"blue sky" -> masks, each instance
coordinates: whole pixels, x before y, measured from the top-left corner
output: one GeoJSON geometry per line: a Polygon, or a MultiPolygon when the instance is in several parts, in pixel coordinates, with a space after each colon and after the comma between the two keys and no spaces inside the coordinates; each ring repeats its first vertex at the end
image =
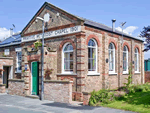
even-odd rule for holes
{"type": "MultiPolygon", "coordinates": [[[[143,27],[146,26],[150,25],[150,17],[149,13],[150,9],[149,4],[150,4],[150,0],[47,0],[47,2],[49,2],[75,15],[89,19],[97,22],[102,23],[108,26],[112,26],[111,19],[116,19],[116,28],[119,29],[120,23],[126,21],[125,28],[125,32],[132,35],[133,36],[137,37],[140,33],[141,30],[142,32],[143,27]]],[[[46,0],[0,0],[0,39],[9,35],[9,30],[12,26],[13,23],[16,27],[13,32],[17,32],[22,30],[30,20],[33,16],[43,4],[46,0]]],[[[145,57],[146,58],[150,57],[150,51],[149,54],[146,54],[145,57]]]]}

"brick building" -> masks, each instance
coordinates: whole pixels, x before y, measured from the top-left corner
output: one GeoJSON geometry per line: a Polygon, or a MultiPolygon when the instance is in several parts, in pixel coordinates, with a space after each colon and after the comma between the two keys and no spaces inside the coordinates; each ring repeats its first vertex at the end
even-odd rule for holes
{"type": "Polygon", "coordinates": [[[45,75],[44,87],[45,99],[56,100],[61,95],[65,96],[63,98],[71,97],[75,100],[79,100],[82,101],[83,97],[83,92],[90,92],[94,90],[99,90],[103,88],[108,88],[112,89],[123,86],[123,83],[127,82],[125,78],[127,78],[129,73],[129,68],[132,68],[133,80],[134,84],[140,83],[144,83],[144,55],[142,51],[144,47],[143,41],[133,37],[124,33],[122,38],[122,33],[109,27],[102,24],[91,21],[71,14],[49,3],[45,2],[42,6],[22,31],[21,33],[22,39],[21,45],[22,49],[22,78],[24,82],[24,88],[23,93],[26,95],[40,95],[41,83],[41,47],[35,46],[35,43],[41,44],[39,40],[42,38],[42,21],[36,21],[37,16],[44,18],[44,14],[49,13],[50,17],[49,22],[45,23],[45,32],[44,36],[45,40],[44,55],[44,77],[45,75]],[[64,87],[57,87],[57,85],[64,85],[64,87]],[[51,97],[49,93],[52,89],[55,92],[51,92],[51,97]],[[71,83],[66,81],[73,81],[71,83]]]}

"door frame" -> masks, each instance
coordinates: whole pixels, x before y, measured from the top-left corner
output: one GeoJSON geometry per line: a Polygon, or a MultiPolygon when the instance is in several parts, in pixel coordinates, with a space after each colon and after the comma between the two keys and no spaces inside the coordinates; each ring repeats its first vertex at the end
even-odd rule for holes
{"type": "MultiPolygon", "coordinates": [[[[4,67],[6,67],[8,68],[7,72],[8,71],[7,75],[8,73],[7,77],[8,75],[7,80],[7,84],[9,84],[9,83],[8,79],[12,79],[13,77],[12,78],[13,74],[13,65],[4,65],[2,66],[4,71],[4,67]]],[[[4,72],[2,75],[2,85],[4,81],[4,77],[3,79],[4,75],[4,72]]],[[[9,86],[8,85],[8,87],[9,87],[9,86]]]]}
{"type": "MultiPolygon", "coordinates": [[[[32,92],[32,63],[35,62],[39,62],[37,61],[32,61],[31,64],[31,86],[30,84],[31,88],[31,91],[30,89],[31,93],[29,94],[33,95],[32,92]]],[[[39,85],[38,87],[38,92],[39,90],[39,85]]],[[[38,74],[38,79],[39,79],[39,75],[38,74]]],[[[38,81],[38,86],[39,84],[39,80],[38,81]]]]}

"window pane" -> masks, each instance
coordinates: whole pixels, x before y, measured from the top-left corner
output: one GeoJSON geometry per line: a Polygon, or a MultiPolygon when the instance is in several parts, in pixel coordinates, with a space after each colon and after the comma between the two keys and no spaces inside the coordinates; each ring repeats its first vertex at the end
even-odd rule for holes
{"type": "Polygon", "coordinates": [[[64,60],[69,60],[69,53],[65,53],[64,56],[64,60]]]}
{"type": "Polygon", "coordinates": [[[21,67],[21,62],[19,62],[18,65],[18,70],[22,70],[21,69],[22,65],[21,67]]]}
{"type": "Polygon", "coordinates": [[[88,62],[88,70],[91,71],[96,71],[96,63],[95,59],[89,59],[88,62]]]}
{"type": "Polygon", "coordinates": [[[88,58],[90,58],[90,49],[92,48],[88,48],[88,58]]]}
{"type": "Polygon", "coordinates": [[[137,54],[135,54],[135,71],[137,71],[137,54]]]}
{"type": "Polygon", "coordinates": [[[127,62],[125,61],[123,61],[123,71],[127,71],[127,62]]]}
{"type": "Polygon", "coordinates": [[[94,58],[95,60],[96,56],[96,49],[94,48],[92,48],[92,58],[94,58]]]}
{"type": "Polygon", "coordinates": [[[111,42],[109,45],[109,49],[113,49],[113,46],[111,42]]]}
{"type": "Polygon", "coordinates": [[[96,46],[96,42],[95,44],[94,40],[90,39],[88,43],[88,46],[92,46],[95,47],[96,46]]]}
{"type": "Polygon", "coordinates": [[[70,57],[69,55],[71,61],[72,59],[73,61],[73,52],[70,52],[70,57]]]}
{"type": "Polygon", "coordinates": [[[88,63],[88,67],[89,71],[96,71],[96,49],[94,48],[90,48],[89,46],[88,51],[88,60],[89,58],[88,63]]]}
{"type": "Polygon", "coordinates": [[[64,49],[64,51],[69,51],[73,50],[73,46],[71,44],[67,44],[64,49]]]}
{"type": "Polygon", "coordinates": [[[95,59],[92,59],[92,71],[96,71],[96,63],[95,59]]]}
{"type": "Polygon", "coordinates": [[[16,66],[17,64],[17,71],[21,71],[22,65],[21,67],[22,57],[22,52],[17,52],[17,57],[16,64],[17,62],[16,66]]]}
{"type": "Polygon", "coordinates": [[[88,62],[88,69],[90,72],[92,68],[91,65],[91,59],[89,59],[88,62]]]}
{"type": "Polygon", "coordinates": [[[73,72],[73,61],[70,61],[70,68],[69,66],[71,72],[72,70],[73,72]]]}
{"type": "Polygon", "coordinates": [[[69,71],[69,62],[67,61],[65,61],[64,65],[64,69],[65,71],[69,71]]]}
{"type": "Polygon", "coordinates": [[[113,53],[114,55],[113,50],[109,50],[109,71],[113,71],[114,67],[114,60],[113,55],[113,53]]]}
{"type": "Polygon", "coordinates": [[[69,72],[69,71],[73,71],[73,48],[71,44],[67,44],[65,48],[64,49],[64,71],[69,72]]]}
{"type": "Polygon", "coordinates": [[[123,71],[127,71],[127,53],[125,52],[123,52],[123,71]]]}

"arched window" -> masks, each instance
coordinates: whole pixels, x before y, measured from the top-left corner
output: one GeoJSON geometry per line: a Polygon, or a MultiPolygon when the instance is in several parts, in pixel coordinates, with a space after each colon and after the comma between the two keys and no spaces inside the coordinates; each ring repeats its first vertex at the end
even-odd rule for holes
{"type": "Polygon", "coordinates": [[[109,54],[109,73],[115,73],[115,47],[113,43],[110,43],[109,46],[109,50],[108,48],[109,54]]]}
{"type": "Polygon", "coordinates": [[[73,47],[70,43],[66,43],[63,48],[62,55],[62,73],[73,73],[73,47]]]}
{"type": "Polygon", "coordinates": [[[123,51],[123,73],[128,73],[128,47],[126,46],[124,46],[123,51]]]}
{"type": "Polygon", "coordinates": [[[135,72],[139,72],[139,52],[137,48],[135,48],[135,72]]]}
{"type": "Polygon", "coordinates": [[[95,40],[94,39],[90,39],[88,43],[88,70],[90,74],[91,72],[94,73],[92,72],[97,73],[97,44],[95,40]]]}

